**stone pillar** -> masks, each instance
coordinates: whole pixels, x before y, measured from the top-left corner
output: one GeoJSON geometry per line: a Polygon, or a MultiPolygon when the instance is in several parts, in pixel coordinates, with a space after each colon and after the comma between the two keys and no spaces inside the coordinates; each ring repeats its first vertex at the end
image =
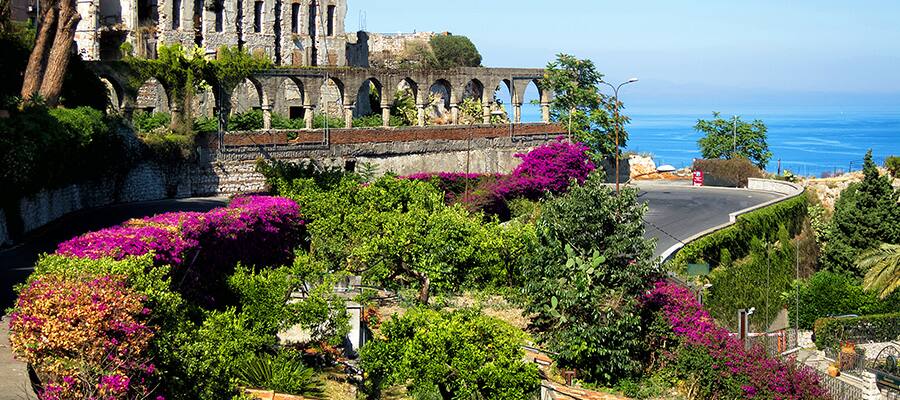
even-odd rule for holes
{"type": "Polygon", "coordinates": [[[485,102],[483,108],[483,123],[486,124],[490,124],[491,122],[491,110],[489,105],[485,102]]]}
{"type": "Polygon", "coordinates": [[[423,104],[417,104],[417,125],[420,126],[425,126],[425,105],[423,104]]]}
{"type": "Polygon", "coordinates": [[[313,129],[314,121],[315,105],[304,105],[304,120],[306,129],[313,129]]]}
{"type": "Polygon", "coordinates": [[[352,105],[346,105],[348,106],[344,106],[344,112],[345,128],[349,128],[348,129],[353,127],[353,114],[354,106],[352,105]]]}
{"type": "Polygon", "coordinates": [[[263,129],[266,130],[270,130],[271,128],[271,106],[269,105],[262,105],[263,119],[263,129]]]}
{"type": "Polygon", "coordinates": [[[382,116],[383,126],[386,127],[390,127],[390,119],[391,115],[390,111],[391,111],[389,106],[382,105],[381,108],[382,112],[382,116]]]}
{"type": "Polygon", "coordinates": [[[514,103],[513,106],[514,122],[517,123],[521,123],[522,111],[522,104],[520,103],[514,103]]]}
{"type": "Polygon", "coordinates": [[[542,120],[545,124],[550,122],[550,103],[541,103],[542,120]]]}
{"type": "Polygon", "coordinates": [[[451,103],[450,105],[451,111],[452,124],[454,125],[458,125],[460,121],[459,105],[455,103],[451,103]]]}

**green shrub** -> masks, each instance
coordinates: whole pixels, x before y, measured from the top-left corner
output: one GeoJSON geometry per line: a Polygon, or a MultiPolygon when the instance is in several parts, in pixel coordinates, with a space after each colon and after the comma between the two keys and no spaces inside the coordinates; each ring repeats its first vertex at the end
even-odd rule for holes
{"type": "Polygon", "coordinates": [[[161,128],[168,128],[171,122],[171,114],[160,112],[153,112],[151,113],[143,111],[135,111],[132,117],[132,123],[136,131],[140,133],[148,133],[161,128]]]}
{"type": "Polygon", "coordinates": [[[764,174],[761,170],[746,158],[737,158],[733,159],[699,159],[694,161],[693,170],[699,170],[704,172],[704,185],[709,186],[740,187],[747,187],[749,178],[763,178],[764,174]]]}
{"type": "Polygon", "coordinates": [[[325,129],[327,121],[328,128],[333,129],[345,128],[345,122],[343,118],[337,117],[327,116],[321,113],[315,113],[313,120],[313,129],[325,129]]]}
{"type": "Polygon", "coordinates": [[[900,294],[895,294],[881,301],[875,293],[865,291],[856,279],[843,274],[838,274],[826,271],[820,271],[807,280],[794,282],[790,290],[783,294],[783,302],[788,306],[789,320],[793,323],[797,317],[796,301],[799,295],[799,325],[801,329],[812,329],[815,321],[824,317],[853,314],[861,315],[887,313],[900,308],[900,294]]]}
{"type": "Polygon", "coordinates": [[[900,313],[870,315],[848,318],[824,318],[816,320],[814,328],[816,346],[820,349],[835,348],[844,341],[863,342],[885,342],[900,339],[900,313]]]}
{"type": "Polygon", "coordinates": [[[228,131],[250,131],[263,129],[264,123],[262,110],[254,109],[245,112],[232,114],[228,119],[228,131]]]}
{"type": "Polygon", "coordinates": [[[299,354],[284,349],[275,355],[265,354],[258,355],[244,362],[237,371],[238,378],[241,383],[249,387],[262,389],[273,390],[280,393],[304,396],[310,398],[321,398],[324,392],[324,383],[316,377],[315,371],[304,364],[299,354]]]}
{"type": "Polygon", "coordinates": [[[720,264],[720,257],[723,249],[727,249],[735,260],[749,255],[751,239],[757,237],[764,241],[773,241],[781,225],[785,226],[790,236],[796,236],[800,231],[807,214],[807,196],[798,196],[773,205],[739,216],[735,224],[689,243],[680,250],[669,263],[669,269],[678,272],[686,272],[687,263],[708,262],[713,269],[720,264]]]}
{"type": "Polygon", "coordinates": [[[531,326],[537,333],[538,340],[550,350],[557,353],[556,360],[561,367],[578,369],[580,379],[603,384],[614,383],[620,379],[633,377],[640,371],[645,349],[645,329],[642,323],[639,298],[659,276],[652,259],[653,242],[644,238],[643,217],[647,207],[637,201],[637,191],[629,188],[617,195],[594,176],[586,181],[583,186],[573,186],[567,194],[552,198],[544,204],[537,225],[537,246],[523,273],[525,295],[528,299],[525,309],[526,315],[531,315],[531,326]]]}
{"type": "Polygon", "coordinates": [[[884,166],[890,173],[892,177],[896,178],[900,178],[900,156],[890,156],[885,159],[884,166]]]}
{"type": "MultiPolygon", "coordinates": [[[[353,122],[353,126],[362,128],[364,127],[377,128],[383,126],[383,120],[381,114],[373,114],[371,115],[354,118],[353,122]]],[[[404,125],[404,122],[400,116],[391,115],[389,122],[389,126],[395,127],[404,125]]]]}

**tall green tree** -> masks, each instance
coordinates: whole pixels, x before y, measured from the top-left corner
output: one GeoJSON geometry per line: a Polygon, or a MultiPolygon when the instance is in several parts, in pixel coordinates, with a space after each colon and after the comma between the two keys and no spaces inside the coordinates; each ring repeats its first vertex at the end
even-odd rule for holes
{"type": "Polygon", "coordinates": [[[525,337],[522,332],[502,321],[482,315],[477,310],[465,309],[448,313],[425,309],[414,309],[401,316],[396,316],[384,323],[381,330],[382,336],[366,344],[361,350],[361,365],[367,376],[366,388],[370,398],[378,398],[382,389],[397,385],[409,386],[416,393],[438,394],[441,399],[477,399],[518,400],[532,397],[541,385],[536,365],[525,361],[522,347],[525,337]]]}
{"type": "Polygon", "coordinates": [[[568,126],[575,141],[582,142],[590,148],[593,157],[597,160],[616,151],[615,140],[615,128],[619,127],[619,149],[626,147],[628,135],[625,127],[631,120],[622,114],[623,104],[603,94],[598,88],[603,77],[591,60],[579,59],[569,54],[558,54],[556,60],[549,63],[545,69],[545,74],[542,84],[544,90],[550,90],[555,94],[551,106],[551,120],[568,126]],[[616,105],[620,110],[618,119],[614,118],[616,105]]]}
{"type": "Polygon", "coordinates": [[[824,266],[830,271],[848,273],[861,278],[866,272],[856,262],[860,254],[864,251],[878,246],[882,243],[895,244],[900,243],[900,204],[900,190],[893,189],[889,176],[881,176],[872,158],[871,149],[866,155],[863,169],[864,177],[861,182],[851,184],[843,191],[835,204],[835,210],[826,236],[827,242],[822,258],[824,266]]]}
{"type": "Polygon", "coordinates": [[[431,38],[430,43],[431,51],[427,58],[429,67],[437,69],[444,69],[462,67],[481,67],[482,57],[473,42],[465,36],[451,35],[437,35],[431,38]]]}
{"type": "Polygon", "coordinates": [[[716,159],[720,158],[729,159],[740,157],[749,159],[760,168],[764,170],[772,154],[768,149],[767,136],[767,126],[760,120],[755,120],[751,122],[742,121],[740,117],[730,120],[723,119],[719,112],[714,112],[712,120],[699,120],[695,126],[695,130],[706,135],[698,141],[702,156],[707,159],[716,159]]]}
{"type": "Polygon", "coordinates": [[[553,198],[547,202],[537,223],[538,241],[533,258],[524,270],[525,292],[528,302],[525,309],[527,315],[532,315],[531,325],[537,333],[537,339],[551,350],[558,353],[557,360],[562,367],[578,369],[581,379],[606,384],[638,373],[645,353],[644,342],[647,327],[642,324],[638,299],[659,276],[653,257],[653,242],[644,238],[643,216],[648,207],[637,202],[637,190],[626,188],[618,196],[594,175],[584,185],[575,187],[566,195],[553,198]]]}

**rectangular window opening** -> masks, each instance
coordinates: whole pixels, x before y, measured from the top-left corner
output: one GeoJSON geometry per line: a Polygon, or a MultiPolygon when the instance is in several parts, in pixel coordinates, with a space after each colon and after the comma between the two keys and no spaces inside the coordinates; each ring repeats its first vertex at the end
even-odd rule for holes
{"type": "Polygon", "coordinates": [[[181,24],[181,16],[182,0],[173,0],[172,21],[172,29],[179,29],[181,24]]]}
{"type": "Polygon", "coordinates": [[[292,3],[291,8],[291,31],[294,35],[299,33],[300,7],[300,3],[292,3]]]}
{"type": "Polygon", "coordinates": [[[309,5],[308,22],[308,35],[314,38],[316,35],[316,17],[317,19],[316,11],[317,9],[315,5],[309,5]]]}
{"type": "Polygon", "coordinates": [[[334,36],[334,30],[335,16],[336,6],[330,4],[327,9],[327,36],[334,36]]]}
{"type": "Polygon", "coordinates": [[[256,1],[254,4],[254,33],[261,33],[262,21],[263,1],[256,1]]]}
{"type": "Polygon", "coordinates": [[[215,2],[215,32],[223,32],[224,28],[224,4],[220,1],[215,2]]]}

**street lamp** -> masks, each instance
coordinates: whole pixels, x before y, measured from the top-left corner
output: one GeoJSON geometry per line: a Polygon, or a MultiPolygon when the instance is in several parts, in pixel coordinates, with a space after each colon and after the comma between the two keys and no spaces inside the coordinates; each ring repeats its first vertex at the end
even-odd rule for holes
{"type": "Polygon", "coordinates": [[[617,196],[620,192],[619,159],[620,154],[619,147],[619,106],[618,93],[621,88],[622,87],[628,84],[638,82],[638,78],[632,78],[616,86],[602,80],[599,82],[613,89],[614,95],[614,112],[615,134],[615,160],[616,190],[617,196]]]}

